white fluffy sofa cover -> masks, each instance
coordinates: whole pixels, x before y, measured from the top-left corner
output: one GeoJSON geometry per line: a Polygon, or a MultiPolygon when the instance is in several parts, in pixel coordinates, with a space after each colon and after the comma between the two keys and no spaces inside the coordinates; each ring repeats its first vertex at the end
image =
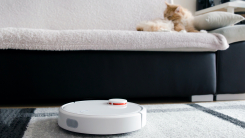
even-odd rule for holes
{"type": "Polygon", "coordinates": [[[0,28],[10,27],[23,28],[43,29],[60,30],[85,30],[93,29],[110,30],[135,30],[136,26],[140,21],[145,20],[150,20],[155,18],[159,18],[163,17],[163,12],[166,7],[164,1],[170,2],[170,0],[19,0],[0,0],[0,28]]]}
{"type": "Polygon", "coordinates": [[[210,51],[223,50],[227,49],[229,45],[227,43],[226,39],[221,35],[216,34],[200,33],[162,33],[158,32],[154,33],[150,32],[125,31],[115,30],[61,30],[57,31],[53,30],[33,29],[2,28],[4,29],[0,29],[0,49],[17,49],[40,50],[124,50],[157,51],[210,51]]]}
{"type": "Polygon", "coordinates": [[[229,46],[225,38],[221,35],[216,34],[194,33],[164,33],[156,32],[152,33],[146,32],[136,32],[135,28],[138,23],[143,20],[149,20],[157,18],[163,18],[163,12],[166,7],[164,1],[170,2],[170,0],[23,0],[19,1],[13,0],[0,0],[0,49],[17,49],[40,50],[136,50],[189,51],[209,51],[224,50],[228,48],[229,46]]]}

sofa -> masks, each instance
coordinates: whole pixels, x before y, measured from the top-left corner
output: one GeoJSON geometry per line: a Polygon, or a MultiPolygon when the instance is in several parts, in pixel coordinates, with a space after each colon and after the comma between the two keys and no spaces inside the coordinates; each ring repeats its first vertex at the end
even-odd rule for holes
{"type": "Polygon", "coordinates": [[[0,0],[3,9],[0,13],[0,43],[2,46],[0,50],[0,67],[1,103],[21,102],[30,101],[51,101],[55,102],[64,101],[90,99],[105,99],[118,97],[128,99],[147,99],[173,97],[190,97],[192,101],[213,101],[218,94],[239,94],[245,92],[245,54],[245,42],[238,42],[230,44],[230,49],[223,39],[223,35],[213,34],[190,33],[184,34],[180,34],[145,32],[136,32],[135,27],[140,21],[161,18],[166,7],[163,0],[128,0],[105,0],[101,1],[93,0],[51,0],[33,1],[25,0],[21,1],[7,0],[0,0]],[[80,47],[80,43],[75,41],[82,38],[87,43],[94,43],[93,34],[91,38],[80,35],[87,32],[75,30],[83,30],[94,31],[99,37],[98,44],[94,48],[80,47]],[[175,36],[186,38],[188,42],[195,41],[190,47],[185,42],[175,43],[175,36]],[[204,36],[208,38],[201,41],[215,43],[216,47],[209,47],[210,45],[202,45],[199,41],[204,36]],[[98,47],[99,43],[111,43],[109,47],[98,47]],[[165,39],[171,39],[171,44],[165,44],[165,39]],[[95,30],[114,30],[106,33],[95,30]],[[67,46],[68,41],[76,44],[67,46]],[[110,36],[113,32],[113,39],[108,39],[110,36]],[[122,42],[126,48],[120,48],[122,42]],[[125,30],[121,32],[114,32],[117,30],[125,30]],[[47,45],[38,47],[43,43],[47,45]],[[140,48],[139,44],[145,46],[140,48]],[[52,49],[48,44],[53,45],[52,49]],[[164,46],[159,48],[159,45],[164,46]]]}

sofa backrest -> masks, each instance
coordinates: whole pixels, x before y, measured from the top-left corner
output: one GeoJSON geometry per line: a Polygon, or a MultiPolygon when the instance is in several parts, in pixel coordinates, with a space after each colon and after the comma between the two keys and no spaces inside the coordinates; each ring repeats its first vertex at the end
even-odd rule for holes
{"type": "Polygon", "coordinates": [[[164,1],[171,2],[171,0],[0,0],[0,28],[10,27],[25,28],[52,29],[57,30],[80,29],[92,29],[115,30],[135,30],[136,25],[143,20],[149,20],[157,18],[163,18],[163,12],[166,7],[164,1]]]}

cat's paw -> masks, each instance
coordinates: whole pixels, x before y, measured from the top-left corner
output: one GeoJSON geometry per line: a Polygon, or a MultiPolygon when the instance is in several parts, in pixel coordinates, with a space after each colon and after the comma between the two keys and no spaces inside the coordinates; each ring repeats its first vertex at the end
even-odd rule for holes
{"type": "Polygon", "coordinates": [[[185,30],[181,30],[180,33],[187,33],[187,31],[185,30]]]}
{"type": "Polygon", "coordinates": [[[160,32],[171,32],[171,30],[161,28],[159,31],[160,32]]]}
{"type": "Polygon", "coordinates": [[[205,30],[200,30],[200,33],[209,33],[205,30]]]}

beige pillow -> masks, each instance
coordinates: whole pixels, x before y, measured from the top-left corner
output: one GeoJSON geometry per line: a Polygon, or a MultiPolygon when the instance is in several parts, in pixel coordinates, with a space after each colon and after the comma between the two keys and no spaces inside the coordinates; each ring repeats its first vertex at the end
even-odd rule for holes
{"type": "Polygon", "coordinates": [[[245,41],[245,25],[236,25],[234,26],[230,26],[214,30],[209,32],[210,33],[218,33],[224,35],[226,37],[227,41],[229,44],[232,43],[241,41],[245,41]]]}
{"type": "Polygon", "coordinates": [[[210,30],[217,29],[223,27],[229,26],[237,23],[245,19],[243,16],[226,12],[211,12],[209,13],[197,16],[194,19],[194,26],[199,30],[210,30]]]}

